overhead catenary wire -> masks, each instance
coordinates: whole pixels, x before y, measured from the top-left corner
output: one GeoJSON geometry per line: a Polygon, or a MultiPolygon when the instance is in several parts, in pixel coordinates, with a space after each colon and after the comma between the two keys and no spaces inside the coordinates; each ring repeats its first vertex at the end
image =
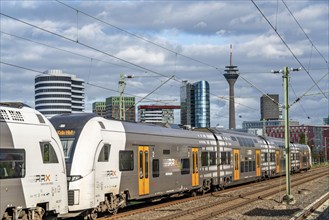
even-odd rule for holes
{"type": "MultiPolygon", "coordinates": [[[[119,27],[108,22],[98,18],[80,10],[62,2],[63,1],[56,0],[56,1],[65,6],[84,15],[103,23],[123,32],[146,42],[152,44],[170,52],[175,54],[177,59],[177,55],[179,55],[186,58],[210,67],[214,68],[219,71],[221,72],[221,70],[217,67],[204,62],[185,55],[156,43],[138,35],[119,27]]],[[[314,83],[316,83],[315,82],[312,76],[310,75],[309,70],[306,70],[305,68],[291,50],[287,44],[283,41],[283,42],[293,55],[295,58],[305,70],[314,83]]],[[[267,93],[263,92],[258,88],[254,85],[251,86],[253,87],[260,91],[266,96],[270,98],[267,94],[267,93]]],[[[302,28],[299,23],[298,23],[300,27],[309,40],[312,42],[312,45],[314,45],[312,41],[310,39],[306,34],[302,28]]],[[[271,25],[274,30],[278,35],[277,28],[277,22],[275,28],[271,25]]],[[[326,95],[322,92],[321,88],[317,85],[318,88],[327,99],[326,95]]],[[[278,12],[278,0],[277,1],[277,14],[278,12]]],[[[294,17],[292,13],[291,13],[295,20],[298,22],[296,18],[294,17]]],[[[250,84],[249,80],[246,82],[250,84]]],[[[252,1],[255,5],[258,8],[254,2],[252,1]]],[[[286,6],[288,9],[290,11],[288,7],[286,6]]]]}
{"type": "MultiPolygon", "coordinates": [[[[76,43],[87,48],[91,49],[104,54],[108,56],[112,57],[121,61],[129,64],[139,68],[143,69],[161,76],[169,78],[181,83],[182,81],[175,78],[170,77],[157,72],[152,70],[133,63],[129,61],[127,61],[121,58],[115,56],[106,52],[102,51],[101,50],[88,45],[81,42],[78,42],[73,39],[67,37],[48,30],[35,25],[21,20],[17,18],[15,18],[9,15],[3,14],[5,13],[0,13],[0,15],[4,16],[9,18],[27,25],[54,35],[61,38],[71,42],[76,43]]],[[[86,83],[87,85],[91,85],[91,83],[86,83]]],[[[97,86],[95,87],[102,88],[101,86],[97,86]]],[[[89,58],[91,57],[84,56],[84,57],[89,58]]],[[[238,104],[242,105],[243,104],[237,103],[238,104]]],[[[219,70],[218,68],[215,69],[219,70]]]]}
{"type": "MultiPolygon", "coordinates": [[[[96,51],[103,54],[121,61],[122,62],[126,63],[139,68],[162,76],[167,78],[171,78],[169,76],[165,75],[150,69],[131,62],[116,56],[107,52],[103,51],[99,49],[88,45],[81,42],[78,42],[73,39],[70,38],[54,32],[40,27],[36,25],[30,23],[11,16],[3,13],[1,11],[0,15],[4,16],[9,18],[27,25],[43,31],[61,38],[71,42],[77,43],[78,44],[89,49],[96,51]]],[[[179,81],[174,78],[175,81],[181,82],[179,81]]]]}
{"type": "Polygon", "coordinates": [[[282,0],[283,4],[284,4],[288,11],[291,15],[297,24],[304,34],[311,44],[322,58],[323,58],[323,59],[328,65],[328,62],[321,52],[320,52],[316,46],[307,34],[298,21],[290,9],[287,5],[284,0],[282,0]]]}
{"type": "MultiPolygon", "coordinates": [[[[305,109],[301,103],[302,102],[299,102],[300,106],[308,119],[310,119],[310,117],[307,113],[305,109]]],[[[291,82],[289,82],[290,86],[290,87],[292,90],[296,98],[298,99],[298,97],[293,87],[291,82]]]]}
{"type": "Polygon", "coordinates": [[[188,56],[183,54],[179,53],[178,52],[163,46],[145,38],[136,34],[119,27],[108,22],[98,18],[80,10],[62,2],[63,1],[55,0],[59,3],[67,7],[72,9],[72,10],[80,12],[82,14],[98,21],[114,28],[139,39],[146,42],[161,48],[167,51],[183,57],[185,58],[204,65],[215,69],[218,70],[219,70],[219,68],[213,65],[207,63],[188,56]]]}
{"type": "Polygon", "coordinates": [[[313,77],[310,74],[305,67],[297,57],[286,42],[285,41],[281,35],[279,34],[277,30],[268,19],[262,11],[254,1],[255,0],[251,0],[251,1],[257,9],[261,14],[263,17],[281,40],[286,47],[292,55],[302,68],[308,75],[319,90],[326,99],[328,99],[328,98],[319,86],[315,81],[313,77]]]}
{"type": "MultiPolygon", "coordinates": [[[[0,62],[0,63],[17,68],[22,69],[29,71],[46,75],[52,76],[52,75],[46,72],[44,72],[37,70],[26,67],[25,67],[18,65],[2,61],[1,59],[0,62]]],[[[111,89],[107,87],[101,86],[93,83],[87,82],[84,83],[91,86],[109,91],[115,92],[117,93],[121,93],[117,90],[111,89]]],[[[150,101],[157,101],[158,103],[158,100],[150,99],[151,98],[146,98],[143,96],[134,95],[129,93],[124,92],[126,93],[123,94],[130,96],[134,96],[143,99],[143,100],[146,99],[150,101]]],[[[170,80],[172,78],[168,78],[166,82],[170,80]]]]}

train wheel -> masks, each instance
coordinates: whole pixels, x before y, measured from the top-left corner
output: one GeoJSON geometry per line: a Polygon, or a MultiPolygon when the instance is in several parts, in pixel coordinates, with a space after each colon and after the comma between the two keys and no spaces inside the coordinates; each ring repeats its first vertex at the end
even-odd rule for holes
{"type": "Polygon", "coordinates": [[[93,220],[97,219],[97,214],[96,210],[92,210],[87,216],[87,219],[89,220],[93,220]]]}
{"type": "Polygon", "coordinates": [[[191,192],[191,197],[196,197],[197,195],[198,194],[194,191],[191,192]]]}

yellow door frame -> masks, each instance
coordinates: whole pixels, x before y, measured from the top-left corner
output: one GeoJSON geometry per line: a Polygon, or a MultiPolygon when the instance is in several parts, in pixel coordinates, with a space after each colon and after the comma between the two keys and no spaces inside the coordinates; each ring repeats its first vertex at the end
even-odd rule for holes
{"type": "Polygon", "coordinates": [[[276,150],[276,173],[280,173],[280,151],[278,150],[276,150]]]}
{"type": "Polygon", "coordinates": [[[234,179],[235,181],[240,179],[240,154],[238,149],[233,149],[234,161],[234,179]]]}
{"type": "Polygon", "coordinates": [[[150,173],[149,164],[149,147],[147,146],[138,146],[138,176],[139,194],[140,196],[149,194],[150,187],[149,180],[150,173]]]}
{"type": "Polygon", "coordinates": [[[261,159],[260,154],[261,156],[260,151],[261,150],[256,150],[256,176],[260,176],[261,174],[261,168],[260,163],[261,159]]]}
{"type": "Polygon", "coordinates": [[[198,186],[199,184],[199,176],[198,167],[199,169],[198,162],[198,148],[192,148],[192,168],[193,166],[192,171],[192,186],[198,186]]]}

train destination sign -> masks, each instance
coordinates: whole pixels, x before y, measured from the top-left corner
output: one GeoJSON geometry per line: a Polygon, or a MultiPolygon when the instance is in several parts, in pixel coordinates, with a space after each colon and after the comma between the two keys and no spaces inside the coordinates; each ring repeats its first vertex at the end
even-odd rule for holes
{"type": "Polygon", "coordinates": [[[73,130],[57,130],[58,135],[61,136],[73,136],[75,133],[75,131],[73,130]]]}

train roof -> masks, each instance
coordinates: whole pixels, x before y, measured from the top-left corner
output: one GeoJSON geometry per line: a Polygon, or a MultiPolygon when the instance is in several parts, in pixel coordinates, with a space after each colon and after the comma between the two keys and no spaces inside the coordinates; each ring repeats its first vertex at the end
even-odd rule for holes
{"type": "Polygon", "coordinates": [[[31,108],[31,107],[21,102],[0,102],[0,106],[15,108],[20,108],[20,109],[24,107],[28,107],[31,108]]]}

